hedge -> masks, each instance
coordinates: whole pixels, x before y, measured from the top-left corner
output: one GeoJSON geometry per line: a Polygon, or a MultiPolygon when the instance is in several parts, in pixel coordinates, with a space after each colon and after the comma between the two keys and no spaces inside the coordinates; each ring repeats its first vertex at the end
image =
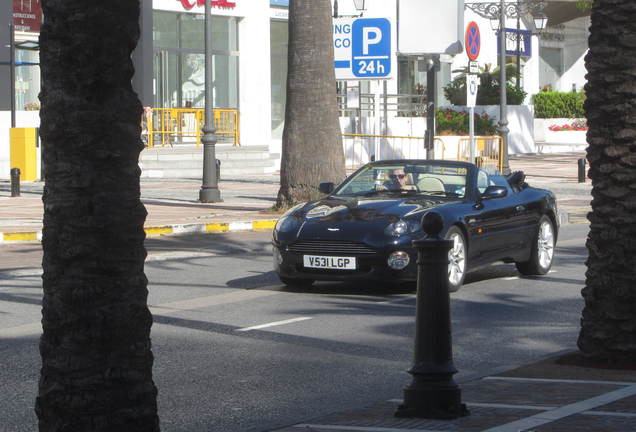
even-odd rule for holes
{"type": "Polygon", "coordinates": [[[585,95],[583,92],[565,92],[546,91],[535,94],[532,98],[534,106],[535,118],[584,118],[585,114],[583,106],[585,95]]]}

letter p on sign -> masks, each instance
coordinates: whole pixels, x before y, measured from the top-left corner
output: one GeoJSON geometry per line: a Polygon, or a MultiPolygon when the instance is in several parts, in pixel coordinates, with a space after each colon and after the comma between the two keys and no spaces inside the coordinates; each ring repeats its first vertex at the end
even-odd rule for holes
{"type": "Polygon", "coordinates": [[[363,55],[369,55],[369,46],[377,44],[382,40],[382,33],[380,28],[376,27],[363,27],[363,55]]]}

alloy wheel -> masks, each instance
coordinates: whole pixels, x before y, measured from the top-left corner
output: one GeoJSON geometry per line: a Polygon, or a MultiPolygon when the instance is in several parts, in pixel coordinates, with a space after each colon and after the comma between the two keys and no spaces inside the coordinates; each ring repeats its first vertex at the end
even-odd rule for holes
{"type": "Polygon", "coordinates": [[[458,233],[454,233],[449,237],[453,242],[453,246],[448,255],[449,261],[448,271],[449,281],[452,285],[457,285],[462,280],[465,270],[465,246],[462,235],[458,233]]]}
{"type": "Polygon", "coordinates": [[[537,256],[540,266],[544,268],[548,268],[552,262],[554,250],[554,235],[551,223],[547,221],[543,221],[540,226],[539,233],[537,240],[537,256]]]}

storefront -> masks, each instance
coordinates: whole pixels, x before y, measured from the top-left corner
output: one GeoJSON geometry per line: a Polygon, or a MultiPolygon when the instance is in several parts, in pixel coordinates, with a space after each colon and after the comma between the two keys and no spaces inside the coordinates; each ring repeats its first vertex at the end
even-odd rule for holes
{"type": "MultiPolygon", "coordinates": [[[[204,17],[197,9],[193,8],[174,11],[153,9],[153,107],[160,108],[194,107],[199,108],[204,107],[205,68],[204,35],[204,17]]],[[[213,31],[213,56],[210,62],[213,69],[213,107],[238,108],[238,67],[239,63],[238,30],[240,17],[214,15],[211,20],[213,31]]]]}
{"type": "MultiPolygon", "coordinates": [[[[240,146],[264,146],[272,153],[280,154],[285,115],[288,41],[288,14],[289,0],[212,0],[213,55],[210,64],[213,70],[212,107],[236,110],[240,119],[240,146]]],[[[204,104],[205,68],[204,25],[204,0],[143,0],[141,4],[141,38],[133,57],[136,72],[133,85],[144,105],[156,108],[202,108],[204,104]]],[[[8,24],[12,21],[16,29],[15,103],[17,126],[36,126],[39,120],[37,110],[39,106],[38,96],[40,92],[37,41],[41,19],[40,1],[0,0],[5,10],[0,10],[0,38],[6,41],[0,45],[0,56],[8,60],[8,24]]],[[[522,58],[524,86],[529,94],[536,92],[540,86],[547,83],[560,90],[582,87],[584,74],[580,71],[586,46],[583,42],[572,59],[562,54],[573,32],[566,24],[558,39],[553,38],[542,43],[541,53],[535,37],[532,44],[533,57],[522,58]],[[540,53],[541,57],[541,73],[537,73],[540,53]]],[[[403,56],[396,52],[393,79],[386,81],[374,80],[340,83],[345,94],[348,87],[358,87],[358,94],[372,95],[370,101],[386,100],[386,95],[401,96],[409,103],[420,100],[410,96],[423,93],[427,85],[424,59],[414,56],[403,56]]],[[[365,108],[360,100],[357,121],[345,118],[341,123],[344,132],[359,130],[362,121],[369,124],[368,131],[383,132],[396,129],[371,118],[370,111],[378,109],[378,104],[365,108]]],[[[466,62],[465,54],[443,59],[438,80],[438,101],[444,101],[443,87],[466,62]]],[[[371,0],[366,2],[364,17],[386,17],[397,25],[396,1],[371,0]]],[[[497,62],[495,33],[489,30],[487,21],[481,20],[484,51],[479,60],[481,66],[489,64],[494,68],[497,62]]],[[[10,123],[10,86],[0,86],[0,133],[6,134],[10,123]]],[[[7,178],[9,172],[8,147],[0,141],[0,178],[7,178]]],[[[340,13],[355,13],[352,2],[340,1],[340,13]]],[[[410,115],[421,116],[409,106],[405,113],[397,113],[395,121],[402,121],[410,115]]],[[[8,67],[1,67],[0,78],[9,81],[8,67]]],[[[465,20],[480,19],[467,10],[465,20]]]]}
{"type": "MultiPolygon", "coordinates": [[[[209,63],[213,69],[212,107],[237,110],[240,118],[241,145],[269,145],[271,133],[270,106],[269,4],[263,1],[243,0],[213,0],[211,21],[213,35],[212,58],[209,63]]],[[[205,52],[204,37],[205,9],[203,0],[152,0],[152,105],[156,108],[203,108],[205,103],[205,52]]]]}

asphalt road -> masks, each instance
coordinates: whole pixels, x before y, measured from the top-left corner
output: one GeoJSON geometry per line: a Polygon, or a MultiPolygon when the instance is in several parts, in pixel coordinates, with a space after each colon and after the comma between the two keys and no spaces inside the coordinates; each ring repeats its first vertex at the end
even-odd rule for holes
{"type": "MultiPolygon", "coordinates": [[[[298,422],[306,422],[317,416],[399,397],[411,378],[406,372],[412,362],[415,304],[413,288],[366,284],[318,283],[312,288],[290,290],[279,283],[272,269],[268,232],[253,232],[150,239],[147,243],[150,256],[145,268],[149,278],[150,302],[155,321],[152,332],[155,359],[154,378],[159,390],[159,409],[163,432],[231,432],[262,431],[298,422]]],[[[459,382],[526,363],[575,346],[582,303],[580,291],[584,283],[587,225],[569,225],[562,228],[553,272],[541,278],[520,278],[513,265],[498,265],[469,274],[463,289],[451,295],[455,365],[459,382]]],[[[37,431],[33,408],[39,373],[38,335],[39,331],[41,284],[35,272],[0,279],[0,432],[37,431]]]]}

